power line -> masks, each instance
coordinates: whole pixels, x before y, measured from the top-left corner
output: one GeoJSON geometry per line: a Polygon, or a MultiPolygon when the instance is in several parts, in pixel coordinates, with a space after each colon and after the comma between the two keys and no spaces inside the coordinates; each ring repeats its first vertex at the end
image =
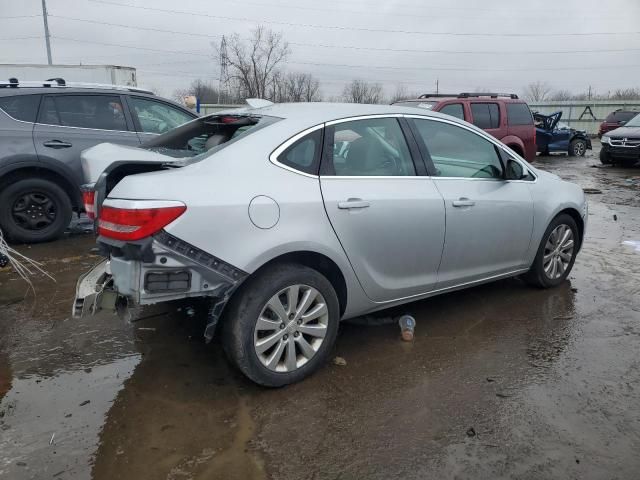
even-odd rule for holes
{"type": "MultiPolygon", "coordinates": [[[[519,67],[510,69],[488,68],[466,68],[451,66],[444,66],[430,65],[427,67],[420,67],[414,66],[410,67],[388,66],[369,65],[361,64],[347,64],[289,61],[288,64],[293,64],[317,66],[368,69],[407,70],[446,71],[494,71],[498,72],[515,71],[554,71],[577,70],[595,70],[617,68],[638,68],[640,65],[636,64],[613,65],[605,66],[601,65],[572,67],[537,67],[525,68],[519,67]]],[[[167,50],[102,42],[91,40],[83,40],[66,37],[56,36],[52,36],[52,38],[81,43],[89,43],[93,44],[162,53],[202,56],[212,58],[211,54],[195,52],[167,50]]]]}
{"type": "Polygon", "coordinates": [[[51,37],[59,40],[63,40],[81,43],[89,43],[98,45],[118,47],[129,49],[141,50],[161,53],[176,54],[189,55],[211,57],[211,54],[196,52],[167,50],[142,47],[119,44],[111,43],[101,42],[90,40],[82,40],[68,37],[56,36],[52,35],[51,37]]]}
{"type": "Polygon", "coordinates": [[[35,39],[39,39],[43,38],[43,35],[37,35],[33,36],[13,37],[0,38],[0,41],[11,41],[16,40],[35,39]]]}
{"type": "MultiPolygon", "coordinates": [[[[492,50],[477,51],[469,50],[457,50],[435,49],[431,50],[417,49],[400,49],[376,47],[364,47],[348,45],[316,44],[312,43],[288,42],[290,45],[310,47],[337,49],[367,50],[372,51],[385,51],[399,53],[423,53],[462,54],[489,54],[494,55],[511,54],[515,55],[532,54],[565,54],[588,53],[608,53],[640,51],[640,48],[625,48],[586,50],[544,50],[514,51],[492,50]]],[[[207,38],[222,38],[222,35],[198,33],[194,32],[177,31],[157,28],[130,25],[64,16],[49,14],[49,17],[67,20],[131,29],[139,31],[139,30],[207,38]]]]}
{"type": "MultiPolygon", "coordinates": [[[[167,9],[137,5],[124,4],[105,0],[89,0],[90,2],[123,7],[175,14],[179,14],[235,21],[250,22],[258,24],[269,24],[309,28],[326,29],[346,31],[356,31],[376,33],[391,33],[421,35],[435,36],[490,37],[534,37],[539,38],[542,33],[478,33],[456,32],[434,32],[403,30],[380,29],[360,27],[350,27],[330,25],[322,25],[288,22],[262,19],[258,20],[244,17],[237,17],[207,14],[206,13],[167,9]]],[[[626,32],[619,32],[576,32],[554,33],[544,33],[544,37],[587,36],[596,36],[640,34],[640,31],[626,32]]]]}
{"type": "Polygon", "coordinates": [[[13,19],[28,18],[32,18],[41,17],[41,15],[40,14],[36,14],[34,15],[26,15],[6,16],[0,16],[0,19],[13,19]]]}

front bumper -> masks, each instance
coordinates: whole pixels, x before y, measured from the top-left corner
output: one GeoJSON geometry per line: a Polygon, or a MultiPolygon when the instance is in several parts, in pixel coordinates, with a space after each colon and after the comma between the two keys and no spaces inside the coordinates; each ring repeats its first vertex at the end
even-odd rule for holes
{"type": "Polygon", "coordinates": [[[107,259],[94,267],[78,279],[73,307],[73,317],[79,317],[95,313],[100,310],[116,310],[123,304],[146,305],[194,297],[210,297],[225,301],[247,276],[247,273],[163,231],[153,237],[137,242],[130,243],[99,237],[98,242],[101,252],[107,259]]]}
{"type": "Polygon", "coordinates": [[[623,159],[636,160],[640,160],[640,147],[632,147],[612,146],[606,143],[602,143],[602,152],[606,155],[612,158],[623,159]]]}

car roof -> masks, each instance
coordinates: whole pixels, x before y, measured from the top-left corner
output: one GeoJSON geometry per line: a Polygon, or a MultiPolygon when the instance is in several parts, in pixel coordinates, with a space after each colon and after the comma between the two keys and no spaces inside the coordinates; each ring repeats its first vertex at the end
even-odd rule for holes
{"type": "Polygon", "coordinates": [[[449,96],[437,96],[421,98],[415,98],[399,100],[394,103],[438,103],[446,101],[467,102],[467,101],[476,102],[489,102],[496,103],[494,102],[517,103],[527,103],[524,99],[499,96],[498,97],[485,95],[479,96],[458,96],[453,95],[449,96]]]}
{"type": "MultiPolygon", "coordinates": [[[[450,116],[424,109],[409,106],[345,103],[309,102],[301,103],[281,103],[259,108],[245,108],[225,111],[226,114],[255,114],[272,116],[289,120],[301,127],[300,130],[335,120],[352,117],[375,115],[385,115],[402,114],[428,116],[442,118],[459,123],[465,123],[450,116]]],[[[222,112],[217,112],[213,115],[220,115],[222,112]]]]}
{"type": "Polygon", "coordinates": [[[157,98],[155,95],[144,90],[138,90],[133,87],[129,89],[103,87],[103,88],[86,87],[52,86],[50,87],[10,87],[0,88],[0,97],[21,95],[38,94],[57,94],[80,93],[112,94],[116,93],[129,95],[132,94],[157,98]]]}

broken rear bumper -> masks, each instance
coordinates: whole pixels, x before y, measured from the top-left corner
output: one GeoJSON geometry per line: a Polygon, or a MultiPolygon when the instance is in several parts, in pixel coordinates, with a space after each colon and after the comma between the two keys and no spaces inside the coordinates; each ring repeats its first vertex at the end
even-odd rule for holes
{"type": "Polygon", "coordinates": [[[247,273],[200,249],[163,231],[153,237],[139,242],[128,243],[99,237],[98,242],[102,254],[108,258],[83,275],[78,279],[73,309],[73,316],[78,317],[94,313],[102,309],[116,309],[120,298],[127,304],[144,305],[195,297],[211,297],[216,299],[215,303],[219,315],[226,300],[247,276],[247,273]]]}

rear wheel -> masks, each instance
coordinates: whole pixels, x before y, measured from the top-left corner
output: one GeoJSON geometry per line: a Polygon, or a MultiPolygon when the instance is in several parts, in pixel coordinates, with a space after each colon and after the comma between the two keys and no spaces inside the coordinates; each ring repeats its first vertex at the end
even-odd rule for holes
{"type": "Polygon", "coordinates": [[[542,288],[549,288],[561,284],[568,276],[574,264],[578,249],[579,233],[575,220],[567,214],[560,214],[548,226],[543,236],[536,256],[530,270],[522,277],[527,283],[542,288]]]}
{"type": "Polygon", "coordinates": [[[70,223],[72,212],[72,207],[70,199],[64,190],[56,184],[48,180],[37,178],[24,178],[4,186],[0,194],[0,227],[8,238],[15,242],[32,243],[49,241],[60,237],[70,223]]]}
{"type": "Polygon", "coordinates": [[[232,299],[225,316],[223,342],[226,353],[232,361],[245,375],[258,384],[271,387],[277,387],[296,382],[308,376],[326,361],[335,341],[340,316],[337,296],[330,282],[323,275],[312,269],[298,264],[283,264],[271,267],[245,283],[232,299]]]}
{"type": "Polygon", "coordinates": [[[569,151],[569,156],[584,156],[587,148],[587,144],[585,140],[581,139],[575,139],[570,142],[569,151]]]}

